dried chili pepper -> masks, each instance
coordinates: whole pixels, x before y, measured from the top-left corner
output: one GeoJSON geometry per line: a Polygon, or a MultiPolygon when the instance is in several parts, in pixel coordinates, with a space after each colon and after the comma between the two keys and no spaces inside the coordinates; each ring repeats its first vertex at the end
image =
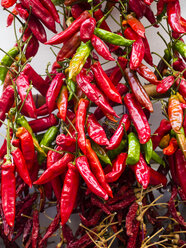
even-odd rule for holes
{"type": "Polygon", "coordinates": [[[95,27],[96,25],[96,20],[94,18],[90,17],[90,18],[85,20],[81,25],[80,30],[80,36],[81,40],[85,43],[90,40],[94,32],[95,27]]]}
{"type": "Polygon", "coordinates": [[[136,245],[138,233],[139,231],[140,223],[139,221],[135,221],[135,224],[133,224],[133,235],[129,237],[128,244],[127,243],[127,248],[134,248],[136,245]]]}
{"type": "Polygon", "coordinates": [[[133,236],[133,223],[135,220],[135,218],[137,213],[138,207],[138,203],[136,202],[134,202],[130,207],[128,212],[126,216],[126,232],[128,236],[133,236]]]}
{"type": "Polygon", "coordinates": [[[66,120],[67,107],[68,103],[68,91],[66,86],[62,86],[62,88],[57,101],[57,105],[61,119],[64,121],[66,120]]]}
{"type": "MultiPolygon", "coordinates": [[[[40,132],[48,129],[49,127],[57,125],[58,121],[57,117],[53,114],[49,114],[51,115],[41,118],[31,121],[28,122],[28,124],[29,124],[31,128],[34,133],[40,132]]],[[[27,130],[29,131],[28,128],[27,130]]]]}
{"type": "Polygon", "coordinates": [[[176,174],[178,178],[179,184],[180,184],[182,189],[185,194],[186,194],[186,186],[185,182],[186,174],[186,162],[182,152],[180,149],[178,149],[175,154],[175,164],[176,174]]]}
{"type": "Polygon", "coordinates": [[[32,235],[32,248],[37,248],[38,246],[39,230],[39,214],[38,210],[34,210],[33,213],[33,220],[32,235]]]}
{"type": "Polygon", "coordinates": [[[126,160],[126,164],[132,165],[137,163],[139,161],[140,157],[140,144],[136,136],[133,132],[130,132],[128,136],[128,155],[126,160]]]}

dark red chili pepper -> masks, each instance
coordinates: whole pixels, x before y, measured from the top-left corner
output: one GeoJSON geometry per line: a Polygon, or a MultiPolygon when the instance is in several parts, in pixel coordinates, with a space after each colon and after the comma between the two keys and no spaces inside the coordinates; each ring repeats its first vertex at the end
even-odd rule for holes
{"type": "Polygon", "coordinates": [[[87,227],[91,226],[95,226],[98,222],[103,214],[103,212],[100,208],[100,210],[97,210],[93,216],[88,220],[80,213],[79,216],[81,220],[82,223],[87,227]]]}
{"type": "Polygon", "coordinates": [[[87,19],[83,21],[83,22],[80,27],[80,36],[81,40],[85,43],[89,41],[91,38],[94,32],[94,31],[96,24],[96,20],[93,18],[91,17],[87,19]]]}
{"type": "Polygon", "coordinates": [[[126,163],[127,155],[126,153],[120,153],[117,157],[113,162],[112,168],[111,172],[110,172],[107,174],[105,176],[106,181],[109,183],[117,181],[124,171],[126,167],[126,163]]]}
{"type": "Polygon", "coordinates": [[[36,109],[36,111],[37,117],[42,116],[48,115],[49,113],[48,108],[46,103],[44,104],[40,107],[36,109]]]}
{"type": "Polygon", "coordinates": [[[44,7],[39,0],[21,0],[22,5],[29,10],[32,9],[32,13],[39,19],[40,19],[45,26],[49,29],[55,33],[56,33],[55,22],[52,16],[49,11],[45,8],[44,7]]]}
{"type": "Polygon", "coordinates": [[[156,23],[156,19],[154,14],[150,6],[144,5],[145,11],[144,15],[147,19],[153,26],[157,28],[158,27],[159,27],[156,23]]]}
{"type": "Polygon", "coordinates": [[[76,148],[76,139],[73,137],[67,136],[63,134],[61,134],[57,136],[56,140],[56,144],[61,147],[61,148],[63,151],[67,151],[72,153],[75,152],[76,148]]]}
{"type": "Polygon", "coordinates": [[[86,157],[85,156],[81,156],[76,159],[76,165],[81,175],[86,183],[88,187],[93,193],[102,198],[106,200],[108,200],[108,195],[102,187],[100,186],[95,177],[91,171],[86,157]]]}
{"type": "Polygon", "coordinates": [[[157,78],[155,74],[145,65],[141,63],[136,70],[140,75],[141,76],[147,80],[151,83],[156,85],[160,82],[157,78]]]}
{"type": "Polygon", "coordinates": [[[151,133],[150,127],[148,123],[147,119],[140,105],[136,100],[133,94],[127,93],[125,97],[124,98],[124,102],[129,112],[130,116],[137,131],[140,143],[143,144],[145,144],[150,139],[151,133]]]}
{"type": "Polygon", "coordinates": [[[15,212],[16,192],[16,181],[14,172],[15,168],[14,163],[13,165],[10,161],[6,161],[1,167],[1,195],[3,212],[6,220],[9,226],[13,227],[14,226],[15,212]]]}
{"type": "Polygon", "coordinates": [[[58,13],[55,6],[51,0],[40,0],[40,1],[42,4],[49,12],[57,23],[60,23],[60,21],[58,13]]]}
{"type": "Polygon", "coordinates": [[[30,30],[28,29],[29,30],[25,32],[23,36],[23,42],[27,41],[30,36],[32,35],[32,37],[29,41],[26,47],[25,56],[27,60],[31,57],[33,57],[37,54],[39,47],[39,43],[35,36],[33,35],[32,34],[30,30]]]}
{"type": "Polygon", "coordinates": [[[177,185],[179,185],[179,181],[177,176],[176,169],[175,157],[174,154],[170,156],[167,156],[168,161],[171,175],[172,177],[173,182],[177,185]]]}
{"type": "Polygon", "coordinates": [[[71,6],[71,14],[74,19],[77,19],[82,13],[85,9],[84,9],[82,4],[80,3],[76,4],[75,4],[71,6]]]}
{"type": "Polygon", "coordinates": [[[149,97],[147,94],[147,93],[134,72],[128,68],[127,67],[124,71],[125,76],[126,80],[128,83],[135,97],[142,107],[144,107],[151,112],[153,112],[153,107],[149,97]]]}
{"type": "Polygon", "coordinates": [[[125,132],[127,132],[129,128],[131,123],[130,124],[129,116],[126,114],[124,114],[121,119],[120,121],[117,129],[111,138],[109,142],[109,144],[106,148],[109,150],[112,150],[116,148],[120,145],[122,139],[125,132]]]}
{"type": "Polygon", "coordinates": [[[89,116],[88,114],[87,123],[87,130],[90,137],[90,138],[94,140],[94,142],[100,145],[108,145],[109,143],[108,138],[107,140],[106,134],[103,128],[96,119],[94,115],[95,114],[90,114],[89,116]]]}
{"type": "Polygon", "coordinates": [[[171,128],[172,130],[170,122],[168,120],[164,119],[162,121],[161,119],[160,125],[156,130],[152,136],[151,138],[153,145],[153,146],[154,151],[159,144],[164,135],[165,135],[170,132],[171,128]]]}
{"type": "Polygon", "coordinates": [[[170,141],[168,146],[167,147],[163,149],[163,154],[170,156],[171,155],[175,153],[178,148],[177,138],[176,140],[173,136],[170,141]]]}
{"type": "Polygon", "coordinates": [[[6,154],[7,152],[7,142],[5,138],[4,141],[0,149],[0,159],[2,160],[6,154]]]}
{"type": "Polygon", "coordinates": [[[161,173],[158,173],[160,172],[153,170],[150,166],[149,169],[150,177],[149,184],[153,185],[157,185],[162,184],[164,186],[166,186],[167,182],[167,178],[161,173]]]}
{"type": "Polygon", "coordinates": [[[67,168],[67,164],[73,160],[74,156],[75,155],[69,154],[65,154],[63,157],[53,164],[52,165],[51,167],[47,168],[47,169],[41,176],[38,180],[33,183],[36,184],[42,184],[46,183],[50,181],[56,177],[64,172],[67,168]]]}
{"type": "Polygon", "coordinates": [[[78,104],[78,108],[76,114],[76,129],[78,133],[78,144],[80,148],[86,156],[86,146],[85,129],[84,131],[85,127],[86,115],[87,109],[89,105],[89,101],[82,98],[81,98],[78,104]]]}
{"type": "Polygon", "coordinates": [[[22,241],[24,245],[26,242],[26,240],[27,242],[30,235],[30,233],[32,226],[33,220],[32,219],[28,219],[25,225],[23,232],[23,236],[22,241]]]}
{"type": "Polygon", "coordinates": [[[111,100],[118,103],[122,103],[122,100],[120,95],[113,84],[107,76],[105,72],[103,70],[100,63],[99,62],[95,62],[91,67],[91,68],[94,73],[95,78],[97,83],[99,86],[110,100],[111,100]]]}
{"type": "MultiPolygon", "coordinates": [[[[9,111],[12,106],[14,102],[14,88],[13,90],[12,86],[7,86],[7,87],[2,93],[0,100],[0,120],[4,121],[5,119],[5,114],[9,111]]],[[[2,124],[2,122],[0,122],[0,127],[2,124]]]]}
{"type": "Polygon", "coordinates": [[[80,73],[77,75],[76,79],[77,83],[81,89],[87,96],[90,100],[90,101],[95,102],[96,105],[100,107],[103,111],[107,113],[115,116],[118,117],[118,116],[115,112],[111,107],[103,94],[98,89],[95,85],[90,83],[91,82],[90,78],[86,75],[86,70],[82,69],[80,73]]]}
{"type": "Polygon", "coordinates": [[[139,19],[143,17],[145,12],[145,7],[144,9],[141,3],[141,1],[137,0],[129,0],[129,7],[134,13],[135,11],[135,13],[138,18],[139,19]]]}
{"type": "Polygon", "coordinates": [[[32,235],[32,248],[37,248],[38,246],[39,230],[39,214],[38,210],[34,210],[33,213],[33,220],[32,235]]]}
{"type": "Polygon", "coordinates": [[[110,53],[108,49],[104,43],[100,38],[93,34],[91,38],[91,42],[93,46],[97,53],[105,59],[110,61],[114,61],[115,60],[110,53]]]}
{"type": "Polygon", "coordinates": [[[62,88],[57,101],[57,105],[59,112],[60,117],[64,122],[66,119],[67,108],[68,102],[68,91],[66,86],[62,86],[62,88]]]}
{"type": "Polygon", "coordinates": [[[143,41],[145,49],[144,59],[149,65],[153,66],[153,59],[151,53],[149,44],[147,38],[145,38],[147,37],[143,38],[143,41]]]}
{"type": "Polygon", "coordinates": [[[29,89],[29,80],[27,76],[22,73],[21,73],[17,79],[16,82],[17,87],[20,98],[22,103],[24,102],[23,109],[23,111],[27,112],[31,118],[36,118],[36,109],[32,94],[31,90],[28,94],[27,92],[29,89]]]}
{"type": "Polygon", "coordinates": [[[144,38],[145,36],[145,29],[142,23],[137,19],[130,14],[129,13],[126,17],[127,22],[129,25],[139,36],[144,38]]]}
{"type": "Polygon", "coordinates": [[[157,3],[157,16],[161,15],[164,9],[165,3],[165,1],[163,0],[159,0],[157,3]]]}
{"type": "Polygon", "coordinates": [[[137,181],[142,185],[145,190],[148,186],[150,179],[150,172],[149,168],[146,163],[141,153],[140,155],[140,159],[138,163],[134,165],[130,165],[130,167],[134,172],[136,176],[137,181]]]}
{"type": "Polygon", "coordinates": [[[49,127],[57,125],[58,121],[54,114],[50,114],[52,115],[35,120],[29,122],[29,124],[33,131],[34,132],[36,133],[42,131],[47,130],[49,127]]]}
{"type": "Polygon", "coordinates": [[[185,31],[183,27],[181,26],[180,19],[180,7],[179,0],[176,0],[172,2],[168,2],[167,5],[167,10],[168,22],[172,29],[174,31],[178,33],[184,33],[185,31]]]}
{"type": "MultiPolygon", "coordinates": [[[[174,70],[181,72],[184,70],[185,70],[186,66],[186,65],[181,58],[178,58],[177,61],[174,62],[173,65],[172,64],[174,70]]],[[[183,76],[186,80],[186,71],[184,71],[183,76]]]]}
{"type": "Polygon", "coordinates": [[[168,91],[173,84],[174,84],[174,78],[173,76],[169,76],[165,78],[157,85],[156,90],[157,92],[162,94],[168,91]]]}
{"type": "MultiPolygon", "coordinates": [[[[123,75],[120,68],[117,65],[113,70],[111,74],[109,76],[110,79],[116,87],[117,89],[117,84],[119,83],[123,76],[123,75]]],[[[127,63],[128,62],[126,58],[122,57],[118,57],[118,61],[123,71],[125,70],[127,63]]],[[[121,96],[124,95],[120,93],[122,92],[119,92],[121,96]]]]}
{"type": "Polygon", "coordinates": [[[123,209],[127,207],[136,200],[136,197],[133,195],[129,195],[131,196],[123,199],[121,199],[123,200],[118,203],[111,205],[108,206],[108,209],[111,211],[115,211],[123,209]]]}
{"type": "Polygon", "coordinates": [[[84,11],[69,27],[65,30],[56,35],[44,44],[49,44],[51,45],[63,43],[65,41],[69,39],[79,30],[81,25],[86,19],[91,17],[91,16],[88,11],[84,11]]]}
{"type": "Polygon", "coordinates": [[[138,203],[136,202],[134,202],[130,207],[128,212],[126,216],[126,225],[125,223],[126,228],[126,232],[128,236],[133,236],[133,223],[135,219],[138,208],[138,203]]]}
{"type": "Polygon", "coordinates": [[[66,174],[63,186],[61,197],[60,214],[61,212],[61,222],[62,226],[67,222],[73,210],[75,204],[78,191],[79,187],[79,173],[76,167],[72,163],[68,163],[68,170],[66,174]]]}
{"type": "Polygon", "coordinates": [[[48,107],[48,109],[50,113],[54,110],[55,106],[55,101],[57,98],[59,94],[64,81],[65,77],[63,73],[58,73],[54,78],[51,83],[47,91],[46,96],[46,103],[48,107]]]}
{"type": "Polygon", "coordinates": [[[184,193],[186,194],[186,180],[185,182],[186,178],[186,162],[184,158],[184,156],[181,150],[179,149],[178,149],[175,154],[175,162],[176,174],[180,185],[184,193]]]}
{"type": "Polygon", "coordinates": [[[182,79],[178,79],[176,82],[176,85],[178,88],[179,93],[185,98],[186,98],[186,80],[184,78],[180,78],[182,79]]]}
{"type": "Polygon", "coordinates": [[[11,153],[12,154],[15,165],[18,172],[18,173],[25,183],[29,185],[29,187],[32,187],[32,182],[30,178],[27,166],[24,158],[20,149],[19,148],[15,148],[11,153]]]}
{"type": "Polygon", "coordinates": [[[135,223],[133,223],[133,235],[129,237],[128,243],[127,244],[127,248],[135,248],[136,246],[137,238],[139,230],[140,224],[140,222],[139,221],[135,221],[135,223]]]}
{"type": "Polygon", "coordinates": [[[103,210],[103,212],[104,212],[108,215],[112,214],[111,213],[106,205],[99,199],[95,196],[93,195],[91,195],[91,203],[92,205],[97,207],[103,210]]]}

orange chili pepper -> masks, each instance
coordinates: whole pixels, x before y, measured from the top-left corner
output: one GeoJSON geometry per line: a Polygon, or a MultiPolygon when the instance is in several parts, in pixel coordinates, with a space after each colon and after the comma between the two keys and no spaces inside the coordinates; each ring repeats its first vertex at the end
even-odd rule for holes
{"type": "Polygon", "coordinates": [[[163,149],[163,152],[164,154],[169,156],[175,153],[178,147],[178,145],[177,141],[174,137],[172,138],[171,139],[168,146],[167,147],[163,149]]]}
{"type": "Polygon", "coordinates": [[[57,106],[59,111],[60,118],[64,121],[66,120],[67,107],[68,103],[68,91],[66,86],[63,86],[58,98],[57,102],[57,106]]]}
{"type": "Polygon", "coordinates": [[[145,29],[142,23],[130,14],[126,17],[127,22],[134,31],[141,37],[145,38],[145,29]]]}
{"type": "Polygon", "coordinates": [[[159,144],[159,147],[163,149],[167,147],[169,145],[170,139],[170,135],[168,134],[166,135],[164,135],[159,144]]]}

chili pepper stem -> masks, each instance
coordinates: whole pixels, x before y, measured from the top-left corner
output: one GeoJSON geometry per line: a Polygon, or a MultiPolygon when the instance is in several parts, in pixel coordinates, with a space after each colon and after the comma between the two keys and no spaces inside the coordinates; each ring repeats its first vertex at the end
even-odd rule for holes
{"type": "Polygon", "coordinates": [[[7,120],[7,152],[6,156],[7,160],[11,161],[9,160],[11,160],[10,153],[11,155],[11,150],[10,135],[10,121],[8,117],[7,120]]]}
{"type": "MultiPolygon", "coordinates": [[[[58,151],[52,148],[46,146],[42,144],[41,143],[41,148],[45,148],[45,149],[53,151],[60,154],[63,154],[63,152],[58,151]]],[[[65,153],[74,154],[72,152],[66,151],[65,152],[65,153]]]]}
{"type": "Polygon", "coordinates": [[[152,52],[152,54],[154,54],[161,58],[163,61],[170,69],[173,73],[174,75],[175,73],[175,71],[165,59],[157,53],[156,52],[152,52]]]}
{"type": "Polygon", "coordinates": [[[114,6],[112,6],[112,8],[100,19],[97,23],[97,27],[99,28],[104,20],[108,17],[114,8],[114,6]]]}

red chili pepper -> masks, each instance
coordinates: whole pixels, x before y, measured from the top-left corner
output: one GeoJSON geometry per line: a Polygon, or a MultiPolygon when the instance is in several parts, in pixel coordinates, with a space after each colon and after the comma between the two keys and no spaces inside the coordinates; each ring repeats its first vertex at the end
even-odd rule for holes
{"type": "Polygon", "coordinates": [[[140,75],[141,76],[147,80],[151,83],[155,85],[156,85],[160,82],[157,78],[155,74],[145,65],[141,63],[136,70],[140,75]]]}
{"type": "Polygon", "coordinates": [[[156,23],[156,19],[154,14],[150,6],[148,6],[144,4],[143,6],[145,10],[145,11],[144,15],[147,19],[153,26],[157,28],[158,27],[159,27],[156,23]]]}
{"type": "Polygon", "coordinates": [[[118,116],[115,112],[111,107],[103,94],[98,89],[95,85],[90,83],[91,80],[90,79],[86,74],[86,70],[82,69],[80,73],[77,75],[76,79],[77,83],[81,89],[87,96],[90,100],[90,101],[95,102],[95,104],[101,108],[102,110],[111,115],[118,117],[118,116]]]}
{"type": "Polygon", "coordinates": [[[96,119],[94,115],[95,114],[90,114],[89,116],[88,114],[87,123],[87,131],[91,139],[95,141],[94,142],[100,145],[108,145],[109,143],[108,138],[107,140],[106,134],[103,128],[96,119]]]}
{"type": "Polygon", "coordinates": [[[142,2],[138,0],[129,0],[129,7],[136,15],[138,19],[140,19],[144,16],[145,10],[145,8],[143,8],[142,2]]]}
{"type": "Polygon", "coordinates": [[[157,3],[157,16],[161,14],[163,12],[165,4],[165,0],[159,0],[157,3]]]}
{"type": "Polygon", "coordinates": [[[120,153],[117,157],[113,162],[112,164],[113,164],[111,172],[109,172],[109,173],[105,175],[105,178],[108,183],[114,182],[118,180],[124,171],[126,167],[126,163],[127,155],[126,153],[120,153]]]}
{"type": "Polygon", "coordinates": [[[177,96],[176,95],[172,95],[169,99],[168,106],[168,114],[169,118],[172,128],[175,132],[177,132],[181,129],[183,121],[183,111],[181,107],[180,103],[177,96]]]}
{"type": "MultiPolygon", "coordinates": [[[[116,86],[120,81],[122,79],[123,75],[120,68],[117,65],[112,71],[110,75],[107,75],[116,87],[117,89],[117,86],[116,86]]],[[[125,70],[127,63],[128,62],[126,58],[122,57],[118,57],[118,61],[123,71],[125,70]]],[[[120,95],[123,95],[120,93],[119,91],[120,95]]]]}
{"type": "Polygon", "coordinates": [[[44,104],[40,107],[36,109],[36,111],[37,117],[42,116],[48,115],[49,113],[48,108],[46,103],[44,104]]]}
{"type": "Polygon", "coordinates": [[[5,8],[8,8],[12,6],[16,3],[16,0],[1,0],[1,6],[5,8]]]}
{"type": "Polygon", "coordinates": [[[14,226],[15,212],[16,192],[16,181],[14,172],[15,168],[14,163],[13,165],[10,161],[6,161],[1,167],[1,192],[2,206],[6,221],[7,222],[9,226],[13,227],[14,226]]]}
{"type": "MultiPolygon", "coordinates": [[[[186,65],[181,58],[178,58],[177,61],[174,62],[173,65],[172,64],[174,70],[181,72],[184,70],[185,70],[186,66],[186,65]]],[[[183,76],[186,80],[186,71],[184,71],[183,76]]]]}
{"type": "Polygon", "coordinates": [[[180,33],[184,33],[185,31],[183,27],[181,26],[180,19],[180,7],[179,0],[176,0],[172,2],[168,2],[167,5],[167,10],[168,22],[171,27],[173,31],[180,33]]]}
{"type": "Polygon", "coordinates": [[[131,123],[130,124],[129,116],[126,114],[124,114],[121,119],[117,128],[117,129],[111,138],[109,144],[106,148],[106,149],[111,150],[116,149],[120,144],[122,140],[124,133],[128,131],[129,128],[131,123]]]}
{"type": "Polygon", "coordinates": [[[100,63],[99,62],[95,62],[91,67],[91,68],[94,73],[95,78],[97,83],[99,86],[110,100],[111,100],[118,103],[122,103],[122,100],[120,95],[113,84],[107,76],[105,72],[103,70],[100,63]]]}
{"type": "Polygon", "coordinates": [[[96,20],[93,18],[91,17],[83,21],[82,25],[81,23],[80,32],[80,36],[81,40],[85,43],[89,41],[94,33],[94,30],[96,26],[96,20]]]}
{"type": "Polygon", "coordinates": [[[7,153],[7,142],[5,138],[4,141],[0,149],[0,159],[2,160],[7,153]]]}
{"type": "Polygon", "coordinates": [[[40,0],[40,1],[42,4],[49,12],[57,23],[60,23],[60,19],[57,11],[55,6],[52,1],[48,0],[40,0]]]}
{"type": "Polygon", "coordinates": [[[134,165],[130,165],[130,167],[134,172],[136,176],[137,181],[142,185],[145,190],[148,186],[150,178],[150,172],[149,168],[146,163],[142,155],[143,154],[140,154],[140,158],[138,163],[134,165]]]}
{"type": "Polygon", "coordinates": [[[129,24],[129,25],[139,36],[144,38],[145,36],[145,29],[142,23],[137,19],[130,14],[126,16],[127,23],[129,24]]]}
{"type": "Polygon", "coordinates": [[[169,76],[165,78],[157,85],[156,90],[157,92],[162,94],[168,91],[173,84],[174,84],[174,78],[173,76],[169,76]]]}
{"type": "Polygon", "coordinates": [[[135,248],[136,246],[137,238],[139,231],[140,226],[140,222],[139,221],[135,221],[135,224],[133,224],[133,235],[129,237],[128,243],[127,244],[127,248],[135,248]]]}
{"type": "Polygon", "coordinates": [[[20,139],[21,143],[21,148],[24,159],[25,159],[28,170],[30,170],[32,167],[34,163],[35,151],[32,135],[25,129],[27,128],[21,127],[17,129],[16,136],[17,137],[20,139]]]}
{"type": "Polygon", "coordinates": [[[172,177],[173,182],[178,185],[179,185],[179,183],[176,171],[176,166],[174,153],[173,155],[167,156],[168,161],[171,175],[172,177]]]}
{"type": "Polygon", "coordinates": [[[186,98],[186,80],[184,78],[180,78],[182,79],[178,79],[176,82],[176,85],[178,88],[179,93],[185,98],[186,98]]]}
{"type": "Polygon", "coordinates": [[[49,127],[54,126],[58,124],[58,121],[54,114],[53,114],[49,115],[49,116],[38,119],[31,121],[29,121],[29,124],[33,131],[34,132],[36,133],[42,131],[47,130],[49,127]]]}
{"type": "Polygon", "coordinates": [[[133,223],[136,217],[137,212],[138,208],[138,203],[136,202],[134,202],[130,207],[128,212],[126,216],[126,232],[128,236],[133,236],[133,223]]]}
{"type": "Polygon", "coordinates": [[[156,185],[163,184],[161,185],[166,186],[167,182],[167,178],[161,173],[160,173],[157,171],[156,171],[150,167],[149,166],[150,179],[149,184],[154,185],[156,185]]]}
{"type": "Polygon", "coordinates": [[[151,53],[149,44],[147,38],[145,38],[147,37],[143,38],[143,41],[145,49],[144,59],[149,65],[153,66],[153,59],[151,53]]]}
{"type": "Polygon", "coordinates": [[[135,97],[142,107],[144,107],[151,112],[153,112],[153,107],[149,97],[146,92],[144,88],[138,79],[136,75],[133,71],[128,68],[126,68],[124,72],[126,80],[128,83],[135,97]]]}
{"type": "Polygon", "coordinates": [[[39,214],[38,210],[34,210],[33,213],[33,220],[32,235],[32,248],[36,248],[38,247],[39,231],[39,214]]]}
{"type": "Polygon", "coordinates": [[[44,7],[39,0],[21,0],[22,5],[29,10],[30,10],[31,7],[32,12],[36,17],[42,21],[42,22],[47,28],[55,33],[56,33],[55,22],[52,16],[49,11],[45,8],[44,7]]]}
{"type": "Polygon", "coordinates": [[[102,198],[106,200],[108,200],[108,195],[105,191],[99,184],[97,180],[91,171],[86,157],[85,156],[81,156],[76,159],[76,165],[81,175],[86,183],[88,187],[93,193],[102,198]]]}
{"type": "MultiPolygon", "coordinates": [[[[9,111],[12,106],[14,102],[14,88],[13,90],[12,86],[7,86],[7,87],[2,93],[0,100],[0,120],[4,121],[5,119],[5,114],[9,111]]],[[[2,124],[2,122],[0,122],[0,127],[2,124]]]]}
{"type": "Polygon", "coordinates": [[[163,119],[162,121],[161,119],[160,125],[156,130],[152,136],[151,135],[151,139],[153,144],[153,149],[155,150],[156,148],[159,144],[164,135],[165,135],[170,132],[171,128],[171,125],[169,121],[165,119],[163,119]]]}
{"type": "Polygon", "coordinates": [[[35,36],[34,36],[30,30],[31,29],[26,29],[28,30],[24,32],[23,38],[23,42],[26,42],[32,34],[32,38],[29,41],[26,47],[25,56],[27,60],[31,57],[33,57],[37,54],[39,47],[39,43],[35,36]]]}
{"type": "Polygon", "coordinates": [[[176,139],[174,137],[172,138],[171,139],[168,146],[167,147],[163,149],[163,154],[170,156],[171,155],[175,153],[178,148],[178,144],[176,139]]]}
{"type": "Polygon", "coordinates": [[[91,16],[88,11],[84,11],[69,27],[65,30],[56,35],[44,44],[49,44],[51,45],[63,43],[65,41],[69,39],[79,30],[81,25],[86,19],[91,17],[91,16]]]}
{"type": "Polygon", "coordinates": [[[72,153],[75,152],[76,148],[76,139],[73,137],[67,136],[63,134],[61,134],[57,136],[56,140],[56,144],[62,148],[64,152],[65,151],[72,152],[72,153]]]}
{"type": "Polygon", "coordinates": [[[19,148],[15,148],[11,153],[12,154],[14,163],[18,172],[18,173],[25,183],[29,185],[30,189],[32,186],[32,182],[30,178],[27,166],[25,160],[21,151],[19,148]]]}
{"type": "Polygon", "coordinates": [[[77,19],[82,13],[85,9],[84,9],[82,4],[80,3],[76,4],[75,4],[71,6],[71,14],[74,19],[77,19]]]}
{"type": "Polygon", "coordinates": [[[11,26],[14,19],[14,15],[18,15],[18,13],[15,8],[14,8],[8,16],[7,19],[7,27],[11,26]],[[12,14],[11,15],[11,13],[12,13],[12,14]]]}
{"type": "Polygon", "coordinates": [[[93,34],[91,38],[91,42],[93,46],[97,53],[105,59],[110,61],[114,61],[115,60],[110,53],[108,49],[104,43],[100,38],[93,34]]]}
{"type": "Polygon", "coordinates": [[[150,139],[151,133],[150,127],[148,123],[147,119],[140,105],[136,100],[133,94],[128,93],[124,98],[124,102],[129,112],[131,118],[138,134],[139,140],[141,144],[145,144],[150,139]]]}
{"type": "Polygon", "coordinates": [[[176,163],[175,161],[176,174],[180,185],[184,193],[186,194],[186,180],[185,182],[186,178],[186,162],[184,158],[184,156],[181,150],[179,149],[178,149],[175,154],[175,159],[176,163]]]}
{"type": "Polygon", "coordinates": [[[64,81],[65,77],[63,73],[58,73],[54,78],[51,83],[47,91],[46,96],[46,103],[48,107],[48,109],[50,113],[54,110],[55,106],[55,102],[59,94],[64,81]]]}
{"type": "Polygon", "coordinates": [[[58,98],[57,103],[58,111],[59,109],[60,118],[64,121],[66,120],[66,116],[68,103],[68,91],[66,86],[62,86],[62,88],[58,98]]]}

